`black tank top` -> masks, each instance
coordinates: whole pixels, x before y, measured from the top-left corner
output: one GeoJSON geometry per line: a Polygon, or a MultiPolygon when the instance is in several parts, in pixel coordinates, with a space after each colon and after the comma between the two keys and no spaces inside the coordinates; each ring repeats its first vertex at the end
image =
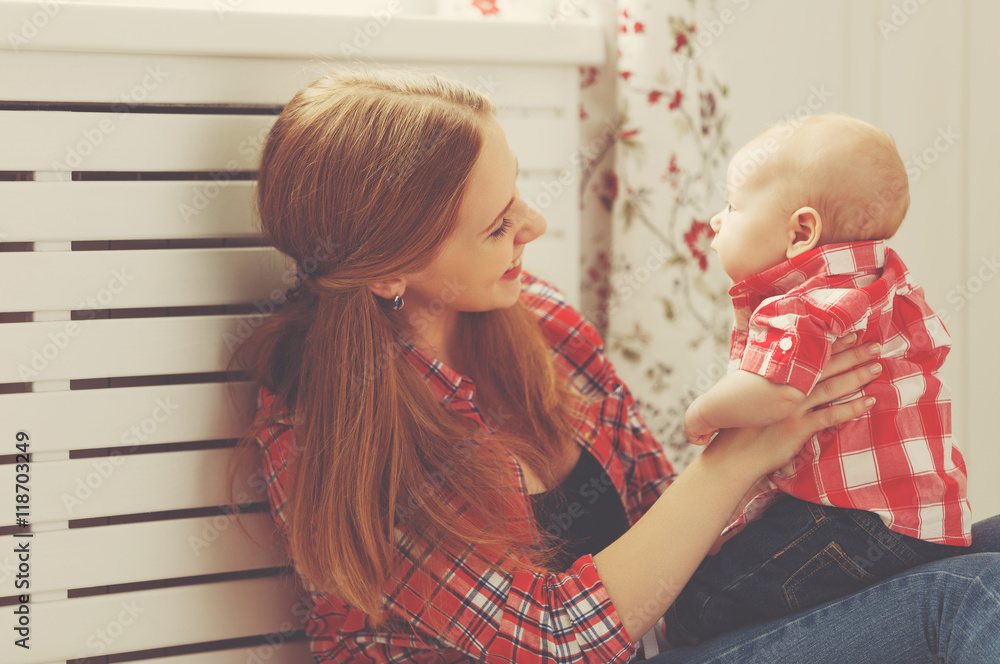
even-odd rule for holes
{"type": "Polygon", "coordinates": [[[624,533],[629,527],[627,516],[617,491],[603,467],[587,450],[583,449],[577,464],[563,483],[551,490],[529,496],[535,519],[540,531],[562,543],[554,564],[559,571],[564,571],[582,555],[598,553],[624,533]]]}

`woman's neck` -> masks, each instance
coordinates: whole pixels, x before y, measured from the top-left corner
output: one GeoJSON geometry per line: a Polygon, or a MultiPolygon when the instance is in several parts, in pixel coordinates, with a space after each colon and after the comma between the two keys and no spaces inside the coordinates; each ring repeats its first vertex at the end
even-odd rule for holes
{"type": "Polygon", "coordinates": [[[455,371],[468,376],[465,364],[463,350],[460,346],[458,331],[459,320],[458,312],[446,311],[435,317],[431,318],[426,317],[419,319],[423,323],[416,333],[416,345],[420,350],[437,359],[455,371]]]}

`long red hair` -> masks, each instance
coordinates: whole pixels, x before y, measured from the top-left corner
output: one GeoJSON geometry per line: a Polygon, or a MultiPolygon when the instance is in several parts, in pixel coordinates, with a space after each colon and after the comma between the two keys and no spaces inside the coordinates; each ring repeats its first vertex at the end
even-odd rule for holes
{"type": "MultiPolygon", "coordinates": [[[[498,567],[544,564],[548,559],[511,469],[508,451],[551,485],[551,463],[573,443],[581,396],[556,374],[551,353],[532,314],[521,302],[507,309],[461,314],[459,331],[477,389],[476,402],[482,412],[509,413],[490,422],[497,435],[487,435],[472,421],[441,406],[413,364],[398,351],[409,331],[405,318],[373,294],[368,284],[425,268],[455,227],[460,202],[481,148],[484,123],[495,111],[490,98],[464,85],[438,77],[397,72],[344,70],[327,75],[299,91],[280,113],[265,142],[258,171],[257,206],[263,238],[312,273],[297,299],[282,304],[237,351],[236,362],[257,382],[267,387],[291,412],[298,455],[286,507],[289,544],[299,572],[316,587],[333,593],[379,622],[385,588],[396,562],[396,531],[401,529],[430,543],[462,552],[472,545],[498,567]]],[[[260,417],[240,443],[248,449],[268,421],[260,417]]]]}

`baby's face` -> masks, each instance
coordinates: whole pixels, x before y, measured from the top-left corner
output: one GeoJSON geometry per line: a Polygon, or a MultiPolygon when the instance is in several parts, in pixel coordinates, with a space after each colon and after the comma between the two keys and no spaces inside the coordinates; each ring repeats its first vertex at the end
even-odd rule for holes
{"type": "Polygon", "coordinates": [[[710,224],[716,235],[710,247],[718,254],[723,268],[733,281],[737,283],[785,261],[790,237],[789,221],[782,209],[781,202],[785,197],[785,180],[777,176],[767,162],[772,160],[767,148],[771,141],[758,140],[747,144],[731,160],[727,173],[728,200],[726,206],[710,220],[710,224]]]}

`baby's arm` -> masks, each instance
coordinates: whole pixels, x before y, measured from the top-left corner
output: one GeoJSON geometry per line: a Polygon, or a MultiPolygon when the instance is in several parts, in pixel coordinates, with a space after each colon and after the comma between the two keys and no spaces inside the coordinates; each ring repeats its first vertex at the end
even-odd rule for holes
{"type": "Polygon", "coordinates": [[[685,432],[690,442],[701,445],[707,444],[715,432],[721,429],[751,426],[764,426],[786,418],[804,400],[806,395],[794,387],[774,383],[756,374],[741,369],[726,376],[705,393],[694,400],[685,413],[685,432]]]}

